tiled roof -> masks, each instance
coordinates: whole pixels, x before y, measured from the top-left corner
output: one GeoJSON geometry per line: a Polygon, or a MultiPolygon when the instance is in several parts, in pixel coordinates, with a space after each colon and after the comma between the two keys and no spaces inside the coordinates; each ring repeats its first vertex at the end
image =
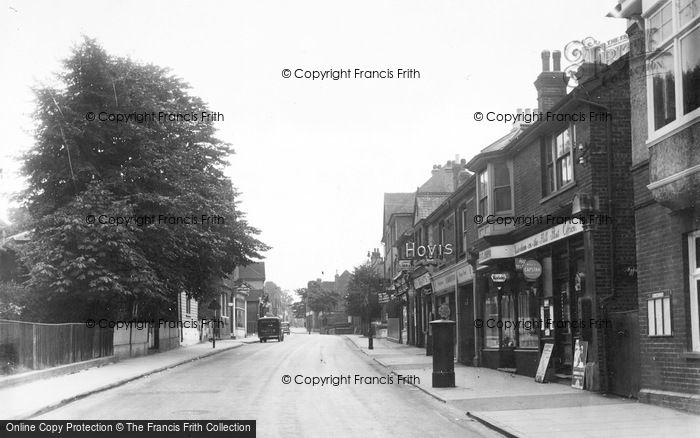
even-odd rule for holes
{"type": "Polygon", "coordinates": [[[515,137],[521,132],[522,128],[518,128],[512,130],[507,134],[493,143],[482,150],[481,153],[498,151],[502,149],[515,137]]]}
{"type": "Polygon", "coordinates": [[[446,200],[450,196],[447,194],[421,194],[419,193],[416,198],[414,216],[414,223],[427,217],[446,200]]]}
{"type": "Polygon", "coordinates": [[[414,206],[415,193],[384,193],[384,224],[386,224],[391,215],[403,213],[412,214],[414,206]]]}
{"type": "Polygon", "coordinates": [[[255,262],[257,263],[252,263],[246,266],[239,266],[239,272],[238,279],[245,280],[265,280],[265,262],[255,262]]]}
{"type": "Polygon", "coordinates": [[[431,176],[423,185],[418,188],[418,192],[448,193],[451,193],[454,189],[454,175],[451,167],[449,168],[441,168],[433,171],[431,176]]]}

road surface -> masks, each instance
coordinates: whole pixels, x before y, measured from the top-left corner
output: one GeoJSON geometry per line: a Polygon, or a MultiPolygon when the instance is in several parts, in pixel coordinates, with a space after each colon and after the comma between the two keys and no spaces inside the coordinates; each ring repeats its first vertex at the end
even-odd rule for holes
{"type": "MultiPolygon", "coordinates": [[[[385,370],[366,356],[344,337],[297,332],[286,336],[283,342],[272,341],[247,345],[140,379],[120,387],[79,400],[47,413],[35,419],[145,420],[150,419],[257,420],[257,437],[360,437],[501,436],[470,419],[465,414],[438,401],[407,383],[398,383],[396,376],[389,377],[385,370]]],[[[410,369],[405,372],[410,381],[410,369]]]]}

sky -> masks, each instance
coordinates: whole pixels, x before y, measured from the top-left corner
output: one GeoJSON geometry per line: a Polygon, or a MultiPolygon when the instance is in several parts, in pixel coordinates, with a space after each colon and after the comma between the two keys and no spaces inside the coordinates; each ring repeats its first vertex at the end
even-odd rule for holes
{"type": "Polygon", "coordinates": [[[323,0],[271,1],[122,1],[116,2],[0,0],[0,95],[3,103],[0,107],[0,219],[6,219],[12,193],[23,188],[18,157],[33,146],[33,87],[55,83],[55,75],[83,34],[96,39],[108,53],[166,67],[193,87],[189,92],[204,99],[224,119],[215,123],[219,138],[232,144],[235,151],[226,172],[242,195],[238,198],[250,224],[261,230],[260,238],[273,248],[266,253],[266,278],[285,289],[294,290],[319,277],[326,280],[367,260],[367,252],[381,246],[383,196],[384,192],[412,192],[430,177],[431,167],[459,157],[468,159],[509,131],[511,124],[474,120],[474,112],[515,113],[518,108],[537,108],[534,81],[541,70],[541,50],[563,50],[568,42],[591,37],[603,42],[625,34],[625,21],[605,17],[615,0],[552,0],[480,2],[449,0],[363,0],[344,2],[323,0]],[[394,78],[349,78],[317,80],[295,77],[297,72],[332,70],[392,71],[394,78]],[[398,78],[398,69],[416,69],[421,77],[398,78]],[[289,68],[292,78],[282,75],[289,68]]]}

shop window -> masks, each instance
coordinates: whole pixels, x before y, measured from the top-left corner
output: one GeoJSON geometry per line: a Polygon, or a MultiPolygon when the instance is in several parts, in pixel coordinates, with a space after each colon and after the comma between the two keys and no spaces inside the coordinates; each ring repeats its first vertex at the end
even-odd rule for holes
{"type": "Polygon", "coordinates": [[[516,347],[515,328],[515,320],[514,299],[512,295],[503,295],[501,298],[501,320],[503,323],[501,343],[501,347],[516,347]]]}
{"type": "Polygon", "coordinates": [[[649,98],[651,109],[649,119],[650,133],[657,137],[700,116],[700,0],[669,0],[647,19],[647,45],[650,56],[647,61],[649,98]]]}
{"type": "Polygon", "coordinates": [[[518,294],[518,346],[521,348],[538,348],[539,344],[537,332],[537,298],[536,300],[537,290],[535,287],[529,287],[518,294]]]}
{"type": "Polygon", "coordinates": [[[692,342],[692,349],[696,352],[700,352],[700,230],[692,233],[688,236],[690,293],[690,307],[692,342]]]}
{"type": "Polygon", "coordinates": [[[652,298],[647,301],[648,323],[648,332],[649,336],[668,336],[672,334],[671,327],[670,293],[666,292],[652,293],[652,298]]]}
{"type": "Polygon", "coordinates": [[[499,320],[498,307],[498,296],[495,291],[487,295],[485,302],[485,322],[484,326],[485,340],[485,346],[488,348],[498,348],[500,344],[499,339],[499,333],[495,323],[499,320]]]}

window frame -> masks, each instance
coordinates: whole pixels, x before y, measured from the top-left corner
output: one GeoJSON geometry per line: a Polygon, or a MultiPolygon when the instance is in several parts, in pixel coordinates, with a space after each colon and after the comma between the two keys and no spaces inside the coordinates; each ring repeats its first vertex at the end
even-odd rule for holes
{"type": "Polygon", "coordinates": [[[478,214],[483,216],[487,216],[491,211],[490,206],[489,191],[489,171],[488,167],[478,174],[477,183],[477,206],[478,214]],[[482,183],[482,177],[486,180],[482,183]],[[487,187],[484,191],[483,186],[487,187]]]}
{"type": "MultiPolygon", "coordinates": [[[[509,159],[507,160],[496,160],[488,163],[485,169],[477,174],[476,195],[476,201],[477,213],[485,217],[491,214],[498,216],[513,214],[515,208],[513,166],[513,160],[509,159]],[[509,176],[510,202],[510,210],[496,211],[495,200],[495,194],[496,188],[503,188],[507,186],[495,186],[495,168],[496,164],[502,164],[506,166],[509,176]],[[481,179],[482,175],[485,176],[486,193],[483,193],[481,179]],[[481,205],[485,202],[485,208],[481,205]]],[[[486,220],[482,224],[486,224],[486,220]]]]}
{"type": "Polygon", "coordinates": [[[698,264],[698,254],[696,254],[696,239],[700,239],[700,230],[689,233],[687,240],[688,246],[689,289],[691,327],[691,348],[693,352],[700,352],[700,288],[698,284],[700,281],[700,264],[698,264]]]}
{"type": "Polygon", "coordinates": [[[648,318],[647,335],[650,337],[669,337],[673,336],[672,305],[670,292],[665,292],[663,293],[659,293],[658,297],[653,295],[647,299],[647,320],[648,318]],[[657,329],[659,325],[659,320],[656,316],[660,316],[660,330],[657,329]],[[660,314],[656,312],[660,310],[660,314]],[[668,316],[668,322],[666,319],[668,316]]]}
{"type": "Polygon", "coordinates": [[[687,126],[700,117],[700,107],[684,114],[683,75],[681,53],[681,40],[700,28],[700,13],[682,25],[680,24],[679,5],[678,0],[668,0],[661,3],[645,14],[645,27],[646,31],[645,46],[648,50],[645,62],[647,92],[647,119],[648,133],[647,146],[651,146],[657,140],[687,126]],[[653,86],[653,77],[651,73],[650,64],[663,53],[669,51],[673,57],[674,88],[675,94],[674,104],[675,110],[675,119],[656,130],[655,126],[655,109],[653,86]],[[656,46],[651,47],[651,21],[670,4],[671,8],[671,35],[658,42],[656,46]]]}
{"type": "Polygon", "coordinates": [[[544,190],[544,198],[557,193],[567,189],[575,184],[575,171],[574,152],[576,141],[576,124],[570,123],[563,129],[556,131],[545,138],[544,143],[544,157],[543,176],[544,182],[543,186],[544,190]],[[560,172],[559,165],[568,155],[570,178],[566,183],[560,183],[560,172]],[[566,152],[560,155],[557,152],[557,140],[561,135],[568,131],[569,142],[569,146],[566,152]]]}

